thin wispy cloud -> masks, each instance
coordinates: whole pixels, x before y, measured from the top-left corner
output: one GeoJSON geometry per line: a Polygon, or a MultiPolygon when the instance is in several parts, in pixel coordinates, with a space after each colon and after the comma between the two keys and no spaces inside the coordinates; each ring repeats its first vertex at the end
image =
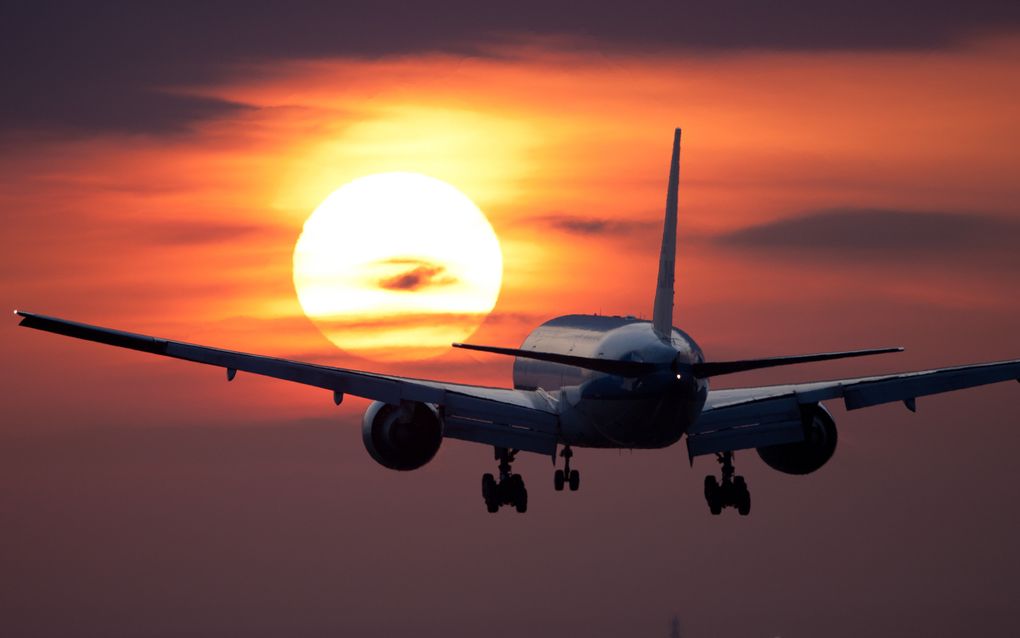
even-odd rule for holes
{"type": "Polygon", "coordinates": [[[925,258],[940,259],[967,255],[968,260],[998,259],[1005,265],[1020,266],[1020,255],[1015,248],[1020,240],[1020,221],[977,213],[902,210],[875,208],[835,208],[804,213],[795,216],[737,230],[717,236],[715,243],[739,248],[796,254],[809,254],[813,260],[820,251],[831,258],[844,259],[862,258],[896,260],[925,258]]]}
{"type": "Polygon", "coordinates": [[[661,226],[661,221],[653,220],[613,219],[615,218],[587,216],[576,216],[561,214],[555,214],[535,218],[531,220],[534,224],[544,226],[570,234],[588,236],[601,236],[605,235],[628,236],[645,233],[661,226]]]}

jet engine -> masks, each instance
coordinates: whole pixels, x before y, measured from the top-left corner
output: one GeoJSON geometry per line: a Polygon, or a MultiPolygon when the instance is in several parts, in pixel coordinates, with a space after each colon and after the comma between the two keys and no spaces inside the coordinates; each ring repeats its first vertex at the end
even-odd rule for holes
{"type": "Polygon", "coordinates": [[[760,458],[771,468],[784,473],[798,475],[808,474],[818,470],[833,456],[837,443],[837,431],[835,423],[828,411],[821,404],[802,405],[802,421],[805,437],[803,441],[756,448],[760,458]]]}
{"type": "Polygon", "coordinates": [[[442,424],[435,407],[424,403],[407,403],[395,405],[374,401],[363,415],[362,432],[364,445],[373,459],[386,468],[401,471],[418,469],[430,461],[436,454],[442,441],[442,424]]]}

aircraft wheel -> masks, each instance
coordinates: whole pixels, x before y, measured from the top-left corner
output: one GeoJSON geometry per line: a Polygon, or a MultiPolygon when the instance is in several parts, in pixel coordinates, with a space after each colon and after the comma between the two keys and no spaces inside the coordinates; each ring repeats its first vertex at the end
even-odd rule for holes
{"type": "Polygon", "coordinates": [[[738,512],[741,516],[748,516],[751,507],[750,494],[745,479],[741,475],[734,478],[734,485],[736,489],[736,505],[738,512]]]}
{"type": "Polygon", "coordinates": [[[493,475],[487,473],[482,476],[482,495],[489,513],[493,513],[497,512],[500,506],[497,484],[493,475]]]}
{"type": "Polygon", "coordinates": [[[704,488],[705,497],[712,515],[719,515],[722,509],[721,494],[719,483],[714,475],[709,475],[705,477],[704,488]]]}
{"type": "Polygon", "coordinates": [[[557,469],[554,473],[554,487],[555,491],[563,491],[565,483],[565,478],[563,470],[557,469]]]}
{"type": "Polygon", "coordinates": [[[523,478],[519,475],[513,475],[507,479],[507,483],[509,499],[519,513],[523,513],[527,511],[527,504],[528,498],[527,491],[524,484],[523,478]]]}
{"type": "Polygon", "coordinates": [[[525,513],[527,510],[528,498],[526,490],[522,489],[520,493],[516,496],[516,500],[514,505],[518,513],[525,513]]]}
{"type": "Polygon", "coordinates": [[[571,470],[569,476],[569,487],[571,491],[576,491],[579,489],[580,479],[579,472],[576,470],[571,470]]]}
{"type": "Polygon", "coordinates": [[[493,475],[494,474],[487,473],[482,476],[482,493],[483,497],[486,501],[493,500],[496,495],[497,497],[497,484],[493,475]]]}

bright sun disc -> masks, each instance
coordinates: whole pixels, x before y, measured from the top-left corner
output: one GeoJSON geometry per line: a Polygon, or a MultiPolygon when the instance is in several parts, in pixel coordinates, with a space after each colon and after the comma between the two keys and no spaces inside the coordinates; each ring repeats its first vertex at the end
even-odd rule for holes
{"type": "Polygon", "coordinates": [[[306,221],[294,250],[293,278],[301,308],[331,342],[343,350],[367,358],[379,360],[421,359],[443,354],[453,342],[468,338],[494,307],[502,281],[502,256],[496,233],[482,212],[462,192],[440,180],[416,173],[396,172],[370,175],[348,183],[329,195],[306,221]]]}

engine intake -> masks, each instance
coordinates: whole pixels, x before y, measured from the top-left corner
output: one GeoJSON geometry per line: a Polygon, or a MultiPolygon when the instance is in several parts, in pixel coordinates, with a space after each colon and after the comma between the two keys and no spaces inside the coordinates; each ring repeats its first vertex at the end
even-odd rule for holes
{"type": "Polygon", "coordinates": [[[760,458],[771,468],[788,474],[801,475],[812,473],[825,465],[834,454],[837,444],[837,431],[835,423],[828,411],[821,404],[802,405],[802,420],[805,437],[803,441],[756,448],[760,458]]]}
{"type": "Polygon", "coordinates": [[[435,407],[424,403],[405,403],[399,406],[376,401],[371,404],[363,416],[362,431],[364,445],[373,459],[383,466],[393,470],[406,471],[417,469],[425,465],[435,456],[442,442],[442,424],[435,407]]]}

